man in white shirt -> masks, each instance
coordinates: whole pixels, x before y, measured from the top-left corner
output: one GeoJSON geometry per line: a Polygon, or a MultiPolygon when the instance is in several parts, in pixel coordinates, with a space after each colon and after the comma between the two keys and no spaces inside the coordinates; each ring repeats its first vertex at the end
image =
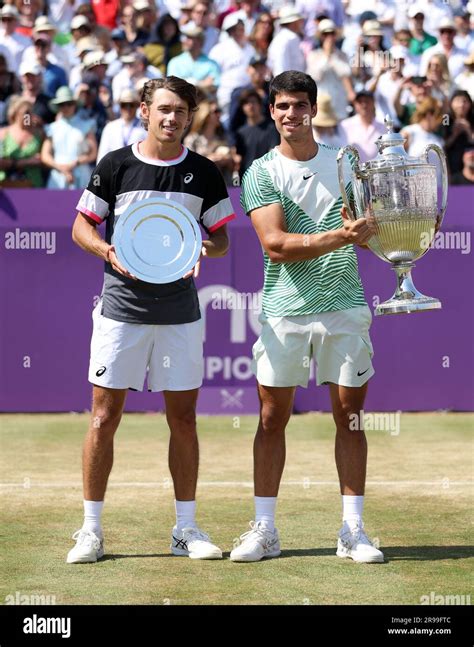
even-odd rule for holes
{"type": "Polygon", "coordinates": [[[306,72],[306,63],[303,51],[301,47],[304,24],[304,18],[296,10],[292,5],[286,5],[280,10],[278,22],[280,29],[272,41],[268,50],[268,56],[267,63],[275,76],[285,71],[292,70],[306,72]]]}
{"type": "Polygon", "coordinates": [[[0,38],[0,46],[2,46],[9,52],[9,57],[12,67],[9,66],[10,71],[18,72],[24,50],[31,44],[31,40],[15,31],[18,25],[19,13],[17,9],[14,5],[4,5],[0,12],[1,23],[0,38]]]}
{"type": "Polygon", "coordinates": [[[349,144],[355,144],[359,151],[361,161],[365,162],[376,157],[378,151],[375,142],[379,136],[386,133],[386,129],[383,123],[376,121],[375,116],[375,106],[373,94],[366,89],[357,93],[354,104],[356,115],[346,119],[340,123],[340,128],[345,140],[349,144]]]}
{"type": "Polygon", "coordinates": [[[146,138],[146,133],[136,113],[140,103],[137,95],[134,91],[126,89],[121,94],[119,99],[120,117],[108,123],[104,129],[100,141],[97,157],[97,164],[109,152],[138,142],[146,138]]]}
{"type": "Polygon", "coordinates": [[[220,31],[216,27],[209,25],[210,15],[210,9],[207,3],[199,0],[192,6],[190,14],[190,21],[204,31],[204,42],[202,50],[204,55],[208,55],[211,50],[219,41],[220,31]]]}
{"type": "Polygon", "coordinates": [[[454,44],[454,40],[456,33],[456,28],[452,19],[444,18],[439,24],[439,42],[435,45],[427,49],[422,55],[420,63],[420,75],[425,77],[430,59],[433,55],[441,53],[445,55],[448,61],[448,66],[452,81],[463,71],[464,63],[467,53],[465,50],[459,48],[454,44]]]}
{"type": "Polygon", "coordinates": [[[209,54],[209,58],[217,62],[221,70],[221,78],[217,95],[218,102],[222,112],[221,122],[226,126],[228,121],[230,102],[232,91],[236,88],[250,83],[250,78],[247,71],[250,60],[255,56],[255,50],[247,41],[244,24],[234,12],[227,15],[222,24],[222,30],[228,33],[228,38],[214,46],[209,54]]]}
{"type": "MultiPolygon", "coordinates": [[[[408,56],[408,49],[397,44],[390,49],[390,60],[389,69],[382,67],[377,75],[367,82],[367,89],[374,94],[375,105],[376,111],[375,116],[378,121],[382,122],[386,114],[389,114],[396,126],[400,127],[400,122],[395,109],[394,100],[404,79],[404,69],[405,61],[408,56]]],[[[409,96],[408,90],[405,90],[404,95],[401,99],[402,103],[406,103],[409,96]]]]}
{"type": "Polygon", "coordinates": [[[421,13],[422,12],[425,17],[424,26],[425,31],[431,35],[438,37],[438,31],[441,21],[448,19],[452,19],[453,15],[453,11],[449,3],[444,0],[417,0],[416,5],[421,13]]]}

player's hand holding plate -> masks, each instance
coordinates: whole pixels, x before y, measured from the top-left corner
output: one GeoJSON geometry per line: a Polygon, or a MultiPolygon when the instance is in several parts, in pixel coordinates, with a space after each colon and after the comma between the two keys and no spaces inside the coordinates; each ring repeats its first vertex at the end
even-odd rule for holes
{"type": "Polygon", "coordinates": [[[112,242],[119,262],[133,275],[144,281],[159,284],[169,283],[182,278],[191,271],[200,257],[202,246],[202,237],[198,222],[188,209],[175,201],[158,198],[149,198],[141,202],[130,205],[120,217],[114,231],[112,242]]]}

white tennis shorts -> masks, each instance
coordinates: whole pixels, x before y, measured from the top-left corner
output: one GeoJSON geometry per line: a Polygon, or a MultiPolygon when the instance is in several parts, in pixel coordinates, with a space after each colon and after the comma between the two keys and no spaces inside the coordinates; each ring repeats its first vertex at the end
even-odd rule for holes
{"type": "Polygon", "coordinates": [[[109,388],[142,390],[146,376],[149,391],[183,391],[201,387],[203,377],[203,320],[182,324],[163,325],[135,324],[116,321],[105,317],[100,313],[102,305],[100,301],[92,313],[93,329],[88,380],[93,384],[109,388]]]}
{"type": "Polygon", "coordinates": [[[262,313],[259,320],[262,324],[261,334],[253,346],[253,356],[252,369],[259,383],[264,386],[285,387],[298,386],[307,387],[310,374],[310,359],[315,358],[317,384],[335,383],[346,387],[360,387],[375,373],[372,364],[373,349],[369,334],[369,329],[372,319],[371,311],[366,305],[345,310],[289,317],[267,317],[262,313]]]}

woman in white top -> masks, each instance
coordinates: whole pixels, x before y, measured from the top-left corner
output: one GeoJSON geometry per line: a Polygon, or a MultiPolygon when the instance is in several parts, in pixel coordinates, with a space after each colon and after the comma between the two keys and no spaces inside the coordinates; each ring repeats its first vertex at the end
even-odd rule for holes
{"type": "MultiPolygon", "coordinates": [[[[428,97],[420,103],[412,118],[412,124],[401,130],[401,134],[405,139],[405,148],[409,156],[414,157],[418,157],[422,155],[427,145],[433,143],[443,147],[443,139],[436,132],[440,127],[443,115],[438,101],[432,97],[428,97]]],[[[430,152],[430,162],[436,160],[436,155],[430,152]]]]}
{"type": "Polygon", "coordinates": [[[426,74],[428,82],[431,88],[431,96],[440,101],[446,113],[448,109],[448,102],[451,96],[456,89],[456,85],[452,82],[446,57],[443,53],[433,54],[429,61],[426,74]]]}

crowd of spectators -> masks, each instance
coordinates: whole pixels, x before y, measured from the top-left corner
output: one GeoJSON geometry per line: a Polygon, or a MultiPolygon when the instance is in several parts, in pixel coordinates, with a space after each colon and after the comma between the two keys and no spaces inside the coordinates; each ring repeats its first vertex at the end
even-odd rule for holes
{"type": "Polygon", "coordinates": [[[377,154],[376,140],[385,130],[383,120],[387,113],[405,138],[408,154],[417,156],[431,141],[445,147],[451,183],[474,184],[474,0],[295,0],[294,4],[281,0],[10,0],[0,8],[0,187],[84,188],[95,165],[107,152],[137,142],[146,136],[139,118],[140,91],[147,80],[173,74],[198,86],[202,101],[183,143],[216,163],[229,185],[237,185],[250,164],[277,144],[279,138],[268,111],[268,88],[271,77],[291,68],[311,74],[318,86],[318,113],[312,122],[316,141],[336,147],[349,143],[358,146],[363,161],[377,154]]]}

